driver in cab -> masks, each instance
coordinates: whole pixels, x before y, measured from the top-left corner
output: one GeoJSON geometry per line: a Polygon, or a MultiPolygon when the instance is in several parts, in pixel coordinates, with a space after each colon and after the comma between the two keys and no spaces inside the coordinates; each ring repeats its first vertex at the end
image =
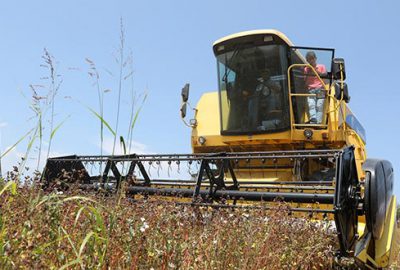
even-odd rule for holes
{"type": "Polygon", "coordinates": [[[276,110],[280,108],[280,100],[279,95],[281,88],[279,83],[271,80],[271,73],[269,69],[265,69],[261,71],[261,76],[257,80],[257,84],[255,88],[254,94],[249,98],[249,108],[248,106],[249,123],[251,127],[257,127],[258,130],[264,130],[259,128],[259,118],[263,119],[268,116],[270,111],[276,110]]]}
{"type": "MultiPolygon", "coordinates": [[[[321,124],[323,116],[323,108],[325,96],[324,86],[320,79],[316,76],[313,70],[309,67],[304,67],[305,79],[305,84],[309,94],[315,94],[315,96],[311,96],[307,97],[307,101],[309,110],[309,124],[321,124]]],[[[308,51],[306,55],[306,59],[307,61],[317,73],[320,76],[326,76],[327,71],[325,65],[317,63],[317,57],[314,51],[308,51]]]]}

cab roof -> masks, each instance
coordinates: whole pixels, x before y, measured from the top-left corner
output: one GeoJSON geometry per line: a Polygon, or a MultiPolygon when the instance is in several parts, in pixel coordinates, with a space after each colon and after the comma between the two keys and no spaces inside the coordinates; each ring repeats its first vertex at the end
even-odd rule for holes
{"type": "Polygon", "coordinates": [[[277,36],[286,43],[290,46],[293,46],[293,43],[288,39],[286,35],[281,32],[277,30],[271,29],[262,29],[260,30],[253,30],[240,32],[229,35],[221,38],[217,40],[213,43],[213,48],[214,48],[222,43],[226,42],[226,41],[242,37],[254,35],[273,35],[277,36]]]}

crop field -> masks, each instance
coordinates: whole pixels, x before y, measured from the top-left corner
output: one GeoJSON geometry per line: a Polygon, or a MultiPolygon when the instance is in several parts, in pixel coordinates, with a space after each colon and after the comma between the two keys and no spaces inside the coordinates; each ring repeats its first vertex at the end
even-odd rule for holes
{"type": "Polygon", "coordinates": [[[65,192],[44,192],[35,185],[26,186],[10,181],[1,183],[0,196],[0,269],[330,269],[336,248],[336,234],[333,226],[326,222],[313,222],[291,217],[287,211],[287,207],[283,204],[272,210],[222,209],[202,208],[165,202],[143,201],[135,201],[122,195],[88,194],[72,190],[65,192]]]}

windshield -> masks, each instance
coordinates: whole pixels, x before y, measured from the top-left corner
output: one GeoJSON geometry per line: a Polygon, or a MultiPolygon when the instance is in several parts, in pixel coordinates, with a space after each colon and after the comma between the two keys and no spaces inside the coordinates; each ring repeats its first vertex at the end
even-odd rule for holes
{"type": "Polygon", "coordinates": [[[290,128],[288,99],[287,92],[287,46],[272,44],[259,46],[249,45],[247,46],[242,44],[241,46],[217,56],[218,66],[222,134],[244,134],[263,133],[281,131],[290,128]]]}

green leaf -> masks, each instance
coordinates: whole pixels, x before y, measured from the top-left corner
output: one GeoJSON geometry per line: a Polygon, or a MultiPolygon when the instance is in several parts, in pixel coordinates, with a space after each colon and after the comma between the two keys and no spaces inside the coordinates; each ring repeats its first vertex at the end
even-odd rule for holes
{"type": "Polygon", "coordinates": [[[89,208],[93,215],[94,215],[97,227],[101,232],[105,232],[106,230],[105,223],[104,225],[104,220],[99,211],[95,207],[89,206],[89,208]]]}
{"type": "Polygon", "coordinates": [[[103,119],[98,113],[89,107],[87,107],[99,120],[100,118],[100,120],[109,130],[113,135],[114,136],[116,136],[116,133],[111,127],[108,123],[108,122],[103,119]]]}
{"type": "Polygon", "coordinates": [[[34,129],[32,129],[22,137],[13,145],[4,152],[0,157],[0,159],[7,155],[10,151],[11,151],[22,141],[30,134],[31,134],[34,129]]]}
{"type": "Polygon", "coordinates": [[[65,235],[60,237],[59,237],[53,241],[45,243],[44,244],[37,247],[33,250],[33,254],[38,255],[42,254],[45,249],[62,240],[68,237],[65,235]]]}
{"type": "Polygon", "coordinates": [[[67,238],[75,254],[75,256],[79,258],[79,256],[75,246],[70,236],[66,230],[61,226],[60,225],[61,229],[67,238]]]}
{"type": "MultiPolygon", "coordinates": [[[[33,145],[37,135],[38,129],[39,128],[38,126],[35,130],[34,134],[28,144],[27,148],[24,158],[25,162],[26,160],[26,159],[33,145]]],[[[22,167],[23,164],[22,163],[20,167],[22,167]]]]}
{"type": "Polygon", "coordinates": [[[87,243],[94,234],[93,230],[92,232],[91,230],[85,237],[80,247],[79,252],[79,257],[80,257],[87,243]]]}
{"type": "Polygon", "coordinates": [[[82,259],[78,258],[74,260],[73,260],[70,262],[64,265],[60,268],[58,269],[61,270],[67,269],[76,264],[81,264],[81,260],[82,259]]]}
{"type": "Polygon", "coordinates": [[[4,186],[0,192],[0,196],[8,189],[10,189],[12,195],[16,195],[17,187],[17,185],[15,181],[11,181],[9,182],[4,186]]]}
{"type": "Polygon", "coordinates": [[[76,226],[77,223],[82,212],[85,208],[85,206],[82,206],[78,211],[74,222],[74,226],[76,226]]]}
{"type": "Polygon", "coordinates": [[[133,129],[135,125],[140,112],[146,99],[147,99],[147,92],[144,96],[143,100],[142,101],[141,105],[136,112],[134,118],[132,122],[131,129],[133,129]]]}
{"type": "Polygon", "coordinates": [[[42,119],[42,115],[40,112],[39,117],[39,136],[40,140],[42,139],[43,135],[42,119]]]}
{"type": "Polygon", "coordinates": [[[49,194],[51,195],[43,196],[43,197],[40,201],[35,207],[36,208],[40,207],[42,204],[47,203],[47,202],[53,200],[51,199],[55,198],[56,195],[54,194],[49,194]]]}
{"type": "Polygon", "coordinates": [[[13,181],[12,180],[13,183],[11,185],[11,193],[12,195],[16,195],[17,193],[17,183],[13,181]]]}
{"type": "Polygon", "coordinates": [[[127,152],[126,150],[126,146],[125,141],[123,137],[124,136],[120,136],[120,142],[121,146],[123,149],[125,156],[127,152]]]}
{"type": "Polygon", "coordinates": [[[65,122],[70,116],[69,116],[66,118],[53,129],[50,136],[50,140],[52,139],[57,131],[65,122]]]}
{"type": "Polygon", "coordinates": [[[65,198],[62,200],[63,202],[76,200],[80,201],[79,200],[85,201],[89,201],[97,204],[97,201],[94,200],[90,198],[82,196],[73,196],[65,198]]]}

